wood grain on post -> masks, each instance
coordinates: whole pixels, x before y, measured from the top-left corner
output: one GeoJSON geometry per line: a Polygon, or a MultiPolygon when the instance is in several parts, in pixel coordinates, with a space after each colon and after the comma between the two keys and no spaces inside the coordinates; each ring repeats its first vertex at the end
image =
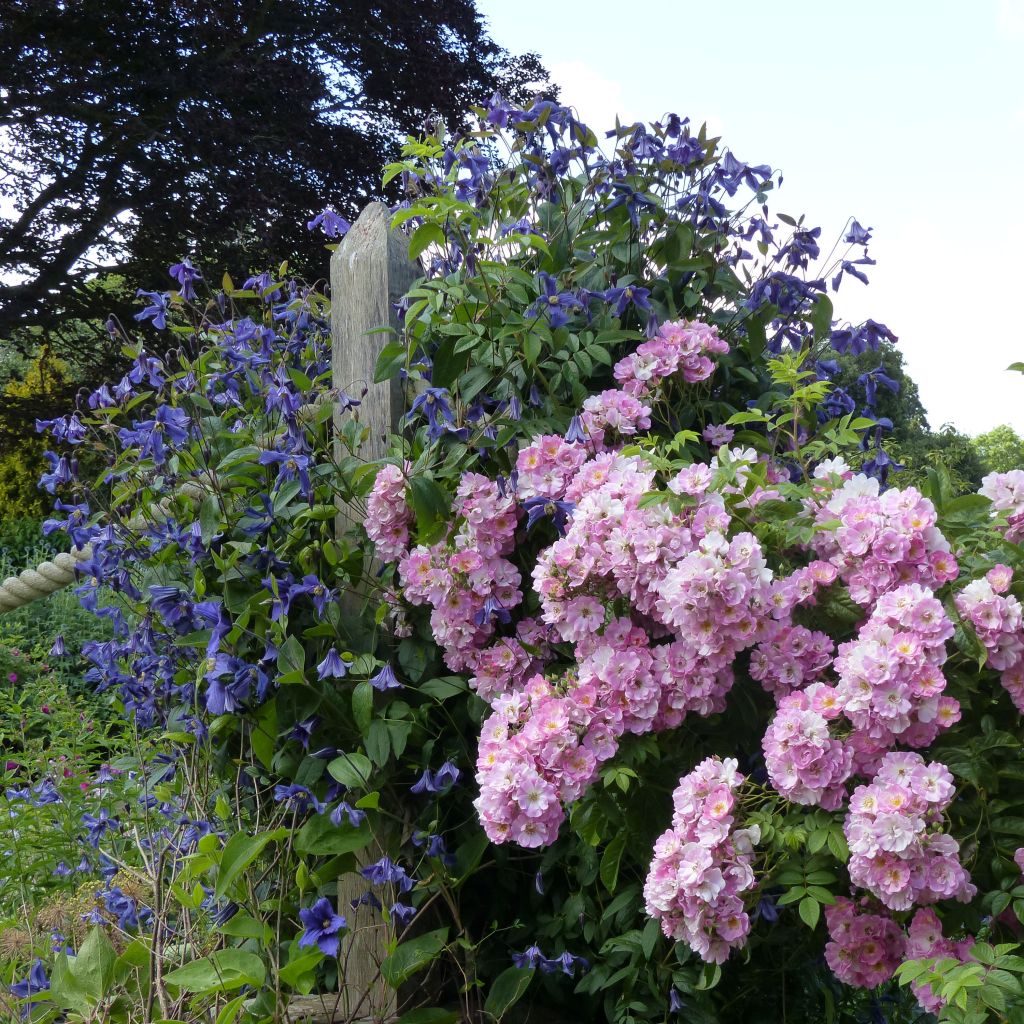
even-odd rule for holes
{"type": "MultiPolygon", "coordinates": [[[[403,388],[397,379],[374,384],[374,370],[380,352],[394,337],[378,329],[389,326],[399,330],[401,325],[394,307],[421,273],[420,265],[408,258],[408,238],[390,228],[389,209],[382,203],[371,203],[360,214],[332,256],[330,269],[332,324],[332,386],[356,399],[363,392],[360,406],[343,414],[356,417],[369,432],[359,454],[369,462],[386,456],[389,435],[398,432],[404,411],[403,388]]],[[[339,878],[338,891],[339,912],[346,917],[350,927],[341,945],[340,1014],[335,1019],[345,1020],[351,1016],[376,1021],[392,1020],[397,1014],[396,994],[380,977],[379,966],[385,955],[386,930],[379,912],[365,904],[353,910],[351,904],[365,893],[368,884],[351,872],[339,878]]],[[[365,860],[379,859],[383,852],[374,844],[365,860]]]]}
{"type": "Polygon", "coordinates": [[[355,415],[370,432],[361,452],[369,462],[386,455],[388,435],[397,431],[404,411],[402,385],[397,379],[373,384],[374,369],[380,352],[393,338],[387,332],[367,333],[388,325],[400,331],[401,325],[393,305],[401,299],[421,272],[419,265],[408,258],[408,238],[391,228],[388,208],[383,203],[371,203],[361,213],[332,256],[330,274],[332,306],[332,366],[334,386],[357,398],[364,387],[368,388],[359,408],[344,415],[355,415]]]}

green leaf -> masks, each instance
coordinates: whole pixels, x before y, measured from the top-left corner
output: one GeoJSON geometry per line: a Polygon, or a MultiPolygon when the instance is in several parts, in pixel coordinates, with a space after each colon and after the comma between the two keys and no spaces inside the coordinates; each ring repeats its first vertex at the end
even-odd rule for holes
{"type": "Polygon", "coordinates": [[[498,975],[491,986],[484,1005],[484,1010],[496,1020],[501,1020],[505,1013],[520,1000],[529,987],[534,975],[534,968],[525,968],[509,967],[498,975]]]}
{"type": "Polygon", "coordinates": [[[1012,816],[1006,816],[990,820],[990,828],[995,832],[1024,838],[1024,818],[1012,816]]]}
{"type": "Polygon", "coordinates": [[[836,829],[831,829],[828,834],[827,843],[829,850],[838,861],[845,863],[849,858],[849,850],[844,835],[836,829]]]}
{"type": "Polygon", "coordinates": [[[399,665],[412,682],[417,682],[423,678],[431,663],[432,657],[431,651],[427,644],[412,637],[406,637],[399,643],[398,654],[399,665]]]}
{"type": "Polygon", "coordinates": [[[351,789],[361,789],[366,787],[372,775],[373,767],[370,759],[363,754],[357,753],[342,754],[330,762],[328,766],[328,772],[337,781],[351,789]]]}
{"type": "Polygon", "coordinates": [[[238,938],[255,939],[263,944],[271,941],[272,933],[269,925],[245,913],[238,913],[233,916],[225,923],[219,929],[222,934],[238,938]]]}
{"type": "Polygon", "coordinates": [[[369,825],[365,822],[357,828],[345,822],[335,827],[328,815],[319,815],[309,820],[297,833],[295,839],[295,848],[298,853],[318,855],[337,855],[349,853],[362,849],[371,842],[373,835],[369,825]]]}
{"type": "Polygon", "coordinates": [[[352,707],[354,720],[360,733],[365,735],[372,721],[374,694],[373,688],[368,680],[363,680],[354,687],[352,695],[352,707]]]}
{"type": "Polygon", "coordinates": [[[810,833],[807,839],[807,848],[811,853],[815,853],[821,850],[826,844],[828,839],[829,831],[824,828],[819,828],[810,833]]]}
{"type": "Polygon", "coordinates": [[[396,758],[400,758],[405,750],[408,740],[412,730],[412,723],[407,721],[397,721],[389,720],[386,724],[389,736],[390,744],[396,758]]]}
{"type": "Polygon", "coordinates": [[[720,965],[716,964],[704,964],[701,969],[700,973],[700,977],[695,987],[698,991],[709,990],[717,986],[721,978],[722,971],[720,965]]]}
{"type": "Polygon", "coordinates": [[[650,960],[653,954],[654,949],[662,933],[660,928],[659,923],[656,919],[651,918],[644,927],[641,938],[641,946],[645,960],[650,960]]]}
{"type": "Polygon", "coordinates": [[[447,676],[430,679],[418,687],[420,691],[432,697],[439,702],[466,692],[468,688],[468,684],[464,678],[456,676],[447,676]]]}
{"type": "Polygon", "coordinates": [[[266,976],[265,966],[259,955],[236,948],[219,949],[209,956],[193,962],[167,974],[164,979],[167,984],[195,994],[208,994],[240,988],[244,985],[258,987],[263,984],[266,976]]]}
{"type": "Polygon", "coordinates": [[[380,967],[381,975],[390,986],[396,988],[439,956],[446,944],[449,929],[445,927],[427,933],[397,946],[393,953],[382,961],[380,967]]]}
{"type": "Polygon", "coordinates": [[[235,1024],[243,1010],[244,1004],[250,997],[248,993],[243,993],[230,1001],[221,1009],[216,1018],[215,1024],[235,1024]]]}
{"type": "Polygon", "coordinates": [[[831,328],[833,313],[833,304],[830,298],[823,294],[817,297],[809,319],[814,332],[815,340],[820,340],[828,334],[831,328]]]}
{"type": "Polygon", "coordinates": [[[396,342],[391,342],[382,349],[377,359],[374,372],[374,383],[380,383],[393,378],[405,366],[407,355],[407,349],[404,343],[396,342]]]}
{"type": "Polygon", "coordinates": [[[621,862],[628,836],[627,830],[623,829],[614,837],[605,849],[602,855],[599,872],[601,880],[609,893],[614,893],[616,889],[621,862]]]}
{"type": "Polygon", "coordinates": [[[391,754],[391,734],[387,722],[377,719],[372,722],[365,734],[364,741],[367,753],[374,765],[381,768],[386,764],[391,754]]]}
{"type": "Polygon", "coordinates": [[[440,539],[447,528],[450,509],[450,503],[447,495],[435,481],[421,474],[417,474],[410,477],[408,482],[412,507],[415,515],[417,527],[417,537],[422,544],[430,544],[440,539]]]}
{"type": "Polygon", "coordinates": [[[324,958],[324,954],[319,949],[299,956],[280,969],[279,976],[286,984],[294,987],[303,976],[313,971],[324,958]]]}
{"type": "Polygon", "coordinates": [[[480,863],[490,844],[485,833],[481,830],[472,835],[456,849],[455,854],[456,861],[455,870],[457,876],[461,881],[468,877],[480,863]]]}
{"type": "Polygon", "coordinates": [[[98,927],[91,930],[78,951],[78,955],[68,961],[69,969],[82,989],[94,1003],[100,1002],[109,991],[114,978],[114,973],[117,955],[105,931],[98,927]]]}
{"type": "Polygon", "coordinates": [[[50,988],[47,994],[52,1002],[61,1008],[77,1011],[84,1017],[88,1017],[95,1002],[84,990],[78,980],[71,972],[68,955],[59,952],[54,960],[50,976],[50,988]]]}
{"type": "Polygon", "coordinates": [[[204,547],[208,547],[212,539],[217,532],[221,524],[221,510],[218,496],[213,492],[205,496],[201,504],[199,517],[202,543],[204,547]]]}
{"type": "Polygon", "coordinates": [[[253,723],[250,733],[250,745],[253,753],[264,767],[271,769],[278,729],[276,698],[267,702],[257,709],[253,719],[253,723]]]}
{"type": "Polygon", "coordinates": [[[444,232],[439,224],[427,222],[419,226],[413,234],[410,241],[408,253],[410,259],[416,259],[431,244],[445,245],[446,240],[444,232]]]}
{"type": "Polygon", "coordinates": [[[439,1008],[430,1007],[412,1010],[398,1018],[395,1024],[457,1024],[460,1018],[459,1013],[439,1008]]]}
{"type": "Polygon", "coordinates": [[[234,882],[248,866],[252,864],[268,845],[286,837],[290,831],[283,827],[270,832],[259,833],[253,836],[240,832],[231,837],[225,845],[221,857],[215,889],[215,894],[218,899],[225,896],[234,882]]]}
{"type": "Polygon", "coordinates": [[[151,951],[148,945],[141,940],[135,939],[127,946],[117,959],[116,968],[119,975],[123,974],[126,976],[131,973],[133,969],[150,966],[151,951]]]}
{"type": "Polygon", "coordinates": [[[529,333],[524,339],[523,343],[524,355],[529,366],[535,366],[542,350],[542,343],[540,338],[534,333],[529,333]]]}
{"type": "Polygon", "coordinates": [[[807,895],[799,902],[799,914],[804,923],[813,930],[817,925],[820,915],[820,906],[816,899],[807,895]]]}
{"type": "Polygon", "coordinates": [[[277,660],[277,666],[283,682],[286,677],[290,682],[301,681],[305,666],[305,651],[297,637],[291,634],[279,648],[277,660]]]}

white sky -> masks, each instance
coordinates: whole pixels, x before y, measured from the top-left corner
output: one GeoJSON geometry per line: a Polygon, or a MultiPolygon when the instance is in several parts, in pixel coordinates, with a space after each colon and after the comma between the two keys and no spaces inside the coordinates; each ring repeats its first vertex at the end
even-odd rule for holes
{"type": "Polygon", "coordinates": [[[837,314],[857,322],[871,316],[893,329],[934,428],[948,422],[973,435],[1007,421],[1024,433],[1024,376],[1004,371],[1011,362],[1024,361],[1023,286],[1018,282],[1024,214],[1024,0],[860,0],[856,3],[813,0],[734,0],[719,4],[687,0],[477,0],[495,41],[514,51],[537,50],[562,90],[562,96],[596,131],[613,125],[614,118],[652,120],[671,110],[708,126],[743,160],[782,169],[785,181],[770,203],[773,212],[806,213],[808,224],[821,224],[824,253],[851,215],[874,230],[869,287],[846,278],[837,299],[837,314]]]}

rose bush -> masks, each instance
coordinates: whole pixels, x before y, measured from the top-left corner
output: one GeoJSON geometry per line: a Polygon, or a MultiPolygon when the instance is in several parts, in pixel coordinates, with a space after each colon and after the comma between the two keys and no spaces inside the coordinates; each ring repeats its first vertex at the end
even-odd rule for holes
{"type": "MultiPolygon", "coordinates": [[[[197,298],[203,278],[186,260],[172,268],[178,290],[147,293],[140,319],[181,334],[181,359],[167,366],[133,345],[129,374],[48,426],[59,443],[45,478],[74,542],[94,545],[80,592],[88,605],[100,583],[119,597],[101,609],[117,636],[86,646],[91,679],[143,728],[159,730],[174,756],[147,770],[160,778],[140,868],[153,894],[137,924],[139,1000],[167,1018],[222,1008],[236,1019],[277,1019],[289,994],[344,984],[352,932],[382,933],[382,979],[401,991],[405,1021],[510,1018],[528,1006],[609,1021],[851,1019],[870,1012],[913,1021],[920,1006],[966,1022],[1019,1012],[1021,962],[1011,951],[1024,910],[1017,850],[1024,838],[1018,715],[1011,700],[1023,676],[1014,480],[989,480],[981,495],[954,497],[941,471],[929,470],[925,489],[902,487],[872,407],[884,374],[865,373],[854,395],[834,385],[834,352],[867,352],[892,335],[884,325],[836,323],[831,296],[848,277],[864,280],[870,232],[855,221],[823,261],[817,228],[766,207],[777,180],[767,166],[745,164],[681,118],[614,128],[604,150],[569,109],[542,101],[523,111],[495,98],[467,137],[411,140],[387,177],[401,177],[408,198],[393,212],[427,271],[401,302],[402,332],[382,352],[376,379],[403,381],[409,412],[384,461],[363,461],[358,387],[330,379],[326,299],[279,271],[197,298]],[[84,444],[107,463],[98,481],[79,481],[74,453],[84,444]],[[416,972],[432,1010],[414,1006],[402,984],[416,972]]],[[[77,958],[59,952],[45,1013],[82,1006],[73,983],[77,958]]],[[[346,227],[328,212],[312,222],[330,234],[346,227]]],[[[123,843],[119,822],[97,838],[123,843]]],[[[89,1008],[120,998],[105,988],[89,1008]]]]}

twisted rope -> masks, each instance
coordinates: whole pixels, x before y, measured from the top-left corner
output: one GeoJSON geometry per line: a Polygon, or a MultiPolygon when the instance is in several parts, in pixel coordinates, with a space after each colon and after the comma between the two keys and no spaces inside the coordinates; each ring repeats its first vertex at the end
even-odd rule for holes
{"type": "MultiPolygon", "coordinates": [[[[51,560],[44,561],[34,568],[25,569],[18,575],[7,578],[0,586],[0,615],[41,599],[74,583],[78,577],[77,566],[92,556],[92,544],[59,553],[51,560]]],[[[185,482],[176,495],[192,498],[199,498],[210,492],[210,486],[199,482],[185,482]]],[[[168,518],[175,495],[168,495],[153,505],[151,512],[152,517],[168,518]]],[[[143,528],[149,520],[146,515],[139,513],[132,517],[128,524],[129,529],[136,530],[143,528]]]]}
{"type": "Polygon", "coordinates": [[[60,553],[51,560],[44,561],[36,567],[26,569],[18,575],[10,577],[0,584],[0,615],[61,590],[75,581],[77,564],[91,557],[91,544],[82,548],[60,553]]]}

